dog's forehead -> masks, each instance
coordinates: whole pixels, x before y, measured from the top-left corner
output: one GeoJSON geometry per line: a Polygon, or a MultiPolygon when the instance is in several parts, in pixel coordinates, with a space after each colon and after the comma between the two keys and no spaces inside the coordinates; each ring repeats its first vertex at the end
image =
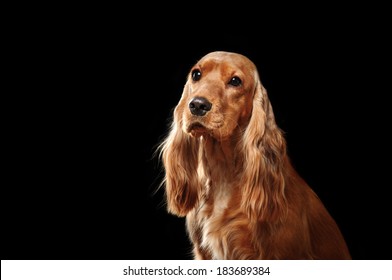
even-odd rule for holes
{"type": "Polygon", "coordinates": [[[205,69],[205,70],[209,69],[211,70],[215,68],[222,68],[222,67],[226,68],[239,69],[245,72],[248,71],[255,71],[255,66],[252,61],[245,56],[237,53],[217,51],[218,52],[213,52],[206,55],[199,60],[196,65],[201,67],[205,69]]]}

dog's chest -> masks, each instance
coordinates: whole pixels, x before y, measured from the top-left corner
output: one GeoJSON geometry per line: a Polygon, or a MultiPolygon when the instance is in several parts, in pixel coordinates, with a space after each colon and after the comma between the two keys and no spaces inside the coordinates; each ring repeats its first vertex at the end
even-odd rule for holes
{"type": "Polygon", "coordinates": [[[204,205],[201,207],[197,216],[197,221],[198,227],[201,231],[201,247],[206,250],[212,255],[213,259],[225,259],[227,253],[225,249],[227,244],[225,244],[228,232],[227,231],[228,225],[226,221],[226,217],[231,197],[230,192],[228,192],[228,188],[220,187],[221,191],[215,192],[212,201],[205,201],[204,205]]]}

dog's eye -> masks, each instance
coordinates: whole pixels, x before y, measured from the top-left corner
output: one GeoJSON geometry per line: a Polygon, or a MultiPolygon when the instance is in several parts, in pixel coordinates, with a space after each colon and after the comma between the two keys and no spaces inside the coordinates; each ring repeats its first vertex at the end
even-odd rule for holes
{"type": "Polygon", "coordinates": [[[199,81],[201,77],[201,73],[200,70],[196,69],[194,70],[193,70],[191,74],[193,82],[194,81],[199,81]]]}
{"type": "Polygon", "coordinates": [[[229,82],[229,84],[236,87],[241,85],[242,82],[240,78],[236,76],[234,76],[234,78],[233,76],[229,82]]]}

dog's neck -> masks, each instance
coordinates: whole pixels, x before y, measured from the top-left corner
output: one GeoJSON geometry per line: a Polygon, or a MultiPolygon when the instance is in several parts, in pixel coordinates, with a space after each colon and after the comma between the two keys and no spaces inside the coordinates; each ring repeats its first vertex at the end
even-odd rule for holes
{"type": "Polygon", "coordinates": [[[211,137],[202,137],[201,140],[201,161],[206,174],[212,181],[216,183],[223,182],[233,182],[236,177],[239,169],[240,170],[242,169],[237,165],[241,164],[242,160],[240,153],[238,153],[237,148],[237,137],[231,137],[227,139],[219,141],[211,137]]]}

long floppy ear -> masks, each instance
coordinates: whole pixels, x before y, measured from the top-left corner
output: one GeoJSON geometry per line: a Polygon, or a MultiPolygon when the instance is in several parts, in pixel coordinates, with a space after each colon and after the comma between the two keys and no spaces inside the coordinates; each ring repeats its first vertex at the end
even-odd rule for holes
{"type": "Polygon", "coordinates": [[[179,216],[185,216],[188,212],[194,208],[198,200],[200,185],[197,174],[198,160],[198,153],[199,143],[197,139],[191,137],[182,130],[183,121],[182,120],[183,110],[187,109],[185,96],[189,86],[185,85],[182,97],[179,103],[174,110],[173,119],[169,134],[159,147],[158,147],[165,171],[165,176],[162,185],[165,185],[166,198],[168,211],[179,216]]]}
{"type": "Polygon", "coordinates": [[[281,130],[277,126],[275,120],[273,111],[265,89],[262,85],[257,75],[256,79],[257,83],[254,95],[252,113],[249,123],[244,132],[242,149],[245,156],[244,159],[242,207],[252,221],[274,221],[287,210],[284,192],[285,187],[284,166],[286,158],[286,143],[281,130]]]}

